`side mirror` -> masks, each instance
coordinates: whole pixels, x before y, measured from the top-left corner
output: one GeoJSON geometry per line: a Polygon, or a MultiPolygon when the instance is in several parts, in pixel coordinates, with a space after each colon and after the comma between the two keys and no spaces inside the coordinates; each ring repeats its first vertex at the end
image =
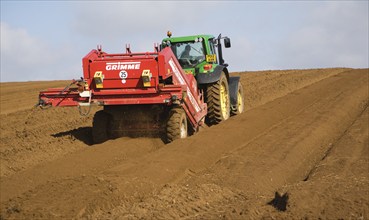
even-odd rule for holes
{"type": "Polygon", "coordinates": [[[231,47],[231,43],[230,38],[226,37],[225,36],[224,41],[225,48],[230,48],[231,47]]]}

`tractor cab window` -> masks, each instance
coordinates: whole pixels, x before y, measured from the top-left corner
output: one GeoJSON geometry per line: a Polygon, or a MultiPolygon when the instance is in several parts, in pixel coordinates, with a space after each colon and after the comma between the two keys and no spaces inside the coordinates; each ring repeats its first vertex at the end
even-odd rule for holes
{"type": "Polygon", "coordinates": [[[182,42],[180,43],[175,43],[171,45],[171,48],[183,68],[192,68],[194,67],[205,60],[205,55],[204,51],[203,42],[182,42]]]}
{"type": "Polygon", "coordinates": [[[210,54],[216,54],[215,46],[213,42],[213,38],[211,39],[209,39],[209,44],[210,54]]]}
{"type": "Polygon", "coordinates": [[[217,53],[216,46],[217,46],[214,40],[214,38],[210,38],[212,39],[209,39],[209,47],[210,53],[211,55],[215,55],[215,60],[220,60],[217,58],[219,58],[217,53]]]}

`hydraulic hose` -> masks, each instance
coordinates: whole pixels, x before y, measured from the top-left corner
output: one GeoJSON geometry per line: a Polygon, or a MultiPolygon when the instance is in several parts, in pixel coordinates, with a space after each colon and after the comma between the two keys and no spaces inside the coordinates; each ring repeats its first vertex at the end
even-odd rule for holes
{"type": "MultiPolygon", "coordinates": [[[[45,109],[47,109],[53,106],[49,105],[47,105],[41,98],[38,103],[34,106],[36,107],[40,106],[39,107],[44,110],[45,109]]],[[[59,94],[60,95],[62,95],[67,89],[74,84],[75,84],[83,80],[81,77],[81,80],[74,80],[63,89],[59,94]]]]}

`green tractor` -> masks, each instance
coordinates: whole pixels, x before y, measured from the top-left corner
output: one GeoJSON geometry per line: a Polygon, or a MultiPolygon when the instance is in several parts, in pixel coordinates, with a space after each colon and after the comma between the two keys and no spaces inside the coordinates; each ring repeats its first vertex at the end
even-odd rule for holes
{"type": "Polygon", "coordinates": [[[208,113],[206,119],[206,123],[211,126],[226,120],[232,115],[236,115],[242,113],[244,109],[243,89],[240,81],[240,77],[230,76],[227,68],[228,66],[223,59],[222,46],[222,41],[223,39],[225,48],[231,47],[231,43],[229,37],[222,37],[220,33],[218,37],[210,35],[199,35],[179,37],[172,37],[170,32],[168,30],[167,38],[162,40],[161,48],[170,47],[177,58],[181,66],[187,74],[193,74],[197,80],[199,88],[202,89],[208,108],[208,113]]]}

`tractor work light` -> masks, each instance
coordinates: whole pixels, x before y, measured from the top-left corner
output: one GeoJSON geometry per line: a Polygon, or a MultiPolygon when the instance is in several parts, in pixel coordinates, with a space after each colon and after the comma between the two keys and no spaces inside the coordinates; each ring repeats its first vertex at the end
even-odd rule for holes
{"type": "Polygon", "coordinates": [[[151,85],[151,81],[152,73],[151,75],[150,70],[143,70],[141,78],[142,78],[144,88],[145,87],[150,87],[151,85]]]}
{"type": "Polygon", "coordinates": [[[200,38],[195,38],[195,40],[193,41],[198,42],[202,42],[203,40],[203,38],[199,37],[200,38]]]}
{"type": "Polygon", "coordinates": [[[96,88],[103,88],[103,81],[104,75],[103,77],[102,71],[96,71],[94,75],[94,79],[96,86],[96,88]]]}

